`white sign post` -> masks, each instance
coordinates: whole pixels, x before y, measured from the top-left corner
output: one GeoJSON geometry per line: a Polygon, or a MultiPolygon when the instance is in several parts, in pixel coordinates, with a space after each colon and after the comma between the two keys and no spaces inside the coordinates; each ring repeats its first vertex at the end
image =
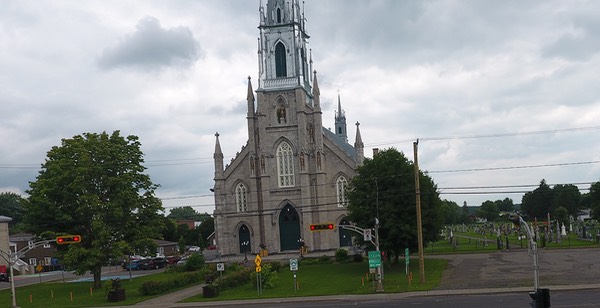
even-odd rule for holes
{"type": "Polygon", "coordinates": [[[223,274],[224,269],[225,271],[225,267],[224,263],[217,263],[217,267],[216,267],[218,272],[220,273],[220,277],[222,280],[223,274]]]}
{"type": "Polygon", "coordinates": [[[290,267],[290,271],[293,271],[293,275],[294,291],[297,292],[297,277],[296,272],[298,269],[298,260],[296,259],[290,259],[289,261],[290,267]]]}
{"type": "Polygon", "coordinates": [[[372,230],[370,229],[364,229],[363,233],[363,237],[364,241],[371,241],[372,239],[372,230]]]}

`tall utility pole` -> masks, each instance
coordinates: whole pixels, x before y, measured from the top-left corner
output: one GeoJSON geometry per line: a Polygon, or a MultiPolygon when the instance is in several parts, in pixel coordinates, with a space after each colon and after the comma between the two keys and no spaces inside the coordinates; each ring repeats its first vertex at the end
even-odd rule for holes
{"type": "Polygon", "coordinates": [[[422,222],[421,213],[420,188],[420,175],[418,163],[418,138],[415,143],[413,141],[414,155],[415,179],[416,210],[417,218],[418,246],[419,263],[420,277],[420,283],[424,283],[425,281],[424,263],[423,246],[422,222]]]}

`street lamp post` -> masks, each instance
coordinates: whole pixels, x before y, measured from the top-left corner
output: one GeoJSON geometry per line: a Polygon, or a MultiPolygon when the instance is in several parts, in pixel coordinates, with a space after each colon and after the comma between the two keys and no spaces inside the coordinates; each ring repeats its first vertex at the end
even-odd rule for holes
{"type": "Polygon", "coordinates": [[[247,249],[248,244],[249,246],[249,241],[244,241],[242,244],[242,245],[244,248],[244,261],[245,261],[249,260],[247,258],[247,253],[246,255],[247,249]]]}

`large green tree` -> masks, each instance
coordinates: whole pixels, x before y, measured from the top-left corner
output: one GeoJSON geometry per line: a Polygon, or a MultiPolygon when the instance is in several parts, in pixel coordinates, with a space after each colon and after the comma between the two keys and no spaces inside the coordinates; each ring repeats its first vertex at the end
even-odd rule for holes
{"type": "Polygon", "coordinates": [[[445,225],[460,224],[468,222],[467,219],[467,214],[463,210],[456,202],[447,200],[444,199],[440,207],[440,213],[443,219],[443,222],[445,225]]]}
{"type": "Polygon", "coordinates": [[[23,219],[25,211],[25,206],[26,200],[18,194],[10,192],[0,193],[0,215],[9,217],[13,220],[9,224],[9,230],[10,234],[14,234],[23,231],[23,219]]]}
{"type": "Polygon", "coordinates": [[[491,201],[487,201],[483,202],[479,209],[476,212],[478,216],[487,219],[487,221],[494,221],[498,219],[499,217],[500,211],[496,202],[491,201]]]}
{"type": "Polygon", "coordinates": [[[553,208],[554,197],[554,193],[551,187],[547,185],[545,180],[543,179],[540,183],[538,187],[531,192],[526,192],[522,198],[521,209],[529,218],[533,220],[534,218],[543,219],[547,217],[547,214],[551,212],[553,208]]]}
{"type": "Polygon", "coordinates": [[[600,181],[594,183],[590,186],[590,190],[588,194],[587,193],[588,196],[589,204],[592,210],[592,218],[596,219],[596,220],[600,221],[600,181]]]}
{"type": "MultiPolygon", "coordinates": [[[[348,193],[348,203],[349,219],[362,228],[370,228],[374,227],[376,217],[379,218],[380,249],[388,253],[397,262],[399,256],[403,254],[405,247],[415,252],[418,248],[415,188],[415,176],[414,164],[406,158],[404,154],[393,148],[381,151],[371,159],[365,159],[364,164],[357,169],[357,175],[350,181],[348,193]]],[[[443,225],[443,220],[440,214],[441,201],[435,184],[431,178],[423,172],[419,172],[421,200],[423,234],[424,244],[436,240],[443,225]]]]}
{"type": "Polygon", "coordinates": [[[185,206],[181,207],[176,207],[170,210],[168,217],[172,219],[179,220],[199,220],[200,214],[194,210],[191,206],[185,206]]]}
{"type": "Polygon", "coordinates": [[[572,184],[563,185],[559,184],[553,187],[554,194],[553,211],[560,207],[563,207],[567,209],[569,215],[576,217],[580,206],[581,197],[581,193],[578,187],[572,184]]]}
{"type": "Polygon", "coordinates": [[[101,267],[107,264],[113,258],[120,258],[123,254],[138,253],[154,253],[156,248],[152,239],[160,236],[162,222],[160,213],[163,209],[160,199],[155,197],[155,190],[158,186],[153,184],[149,176],[144,173],[145,169],[141,144],[136,136],[121,137],[119,130],[109,134],[86,133],[62,140],[61,145],[52,147],[35,181],[30,183],[28,208],[25,219],[30,230],[36,234],[41,234],[49,231],[58,234],[81,234],[83,243],[60,248],[64,265],[80,274],[90,271],[94,276],[94,287],[101,287],[101,267]]]}

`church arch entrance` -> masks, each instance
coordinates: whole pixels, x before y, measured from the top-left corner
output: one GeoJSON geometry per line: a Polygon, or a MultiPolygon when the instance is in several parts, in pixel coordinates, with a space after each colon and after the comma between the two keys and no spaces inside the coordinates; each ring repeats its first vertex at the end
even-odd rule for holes
{"type": "Polygon", "coordinates": [[[301,239],[300,226],[299,216],[297,211],[288,203],[281,211],[279,216],[279,220],[280,242],[281,251],[290,250],[294,250],[299,249],[300,245],[299,240],[301,239]]]}
{"type": "MultiPolygon", "coordinates": [[[[350,231],[346,229],[339,228],[339,239],[340,247],[345,247],[352,246],[352,242],[351,231],[350,231]]],[[[339,223],[339,225],[350,225],[350,224],[348,220],[344,218],[339,223]]]]}
{"type": "Polygon", "coordinates": [[[251,240],[249,228],[244,224],[242,225],[241,225],[238,232],[239,246],[239,252],[242,253],[248,253],[252,250],[250,249],[251,245],[251,240]]]}

